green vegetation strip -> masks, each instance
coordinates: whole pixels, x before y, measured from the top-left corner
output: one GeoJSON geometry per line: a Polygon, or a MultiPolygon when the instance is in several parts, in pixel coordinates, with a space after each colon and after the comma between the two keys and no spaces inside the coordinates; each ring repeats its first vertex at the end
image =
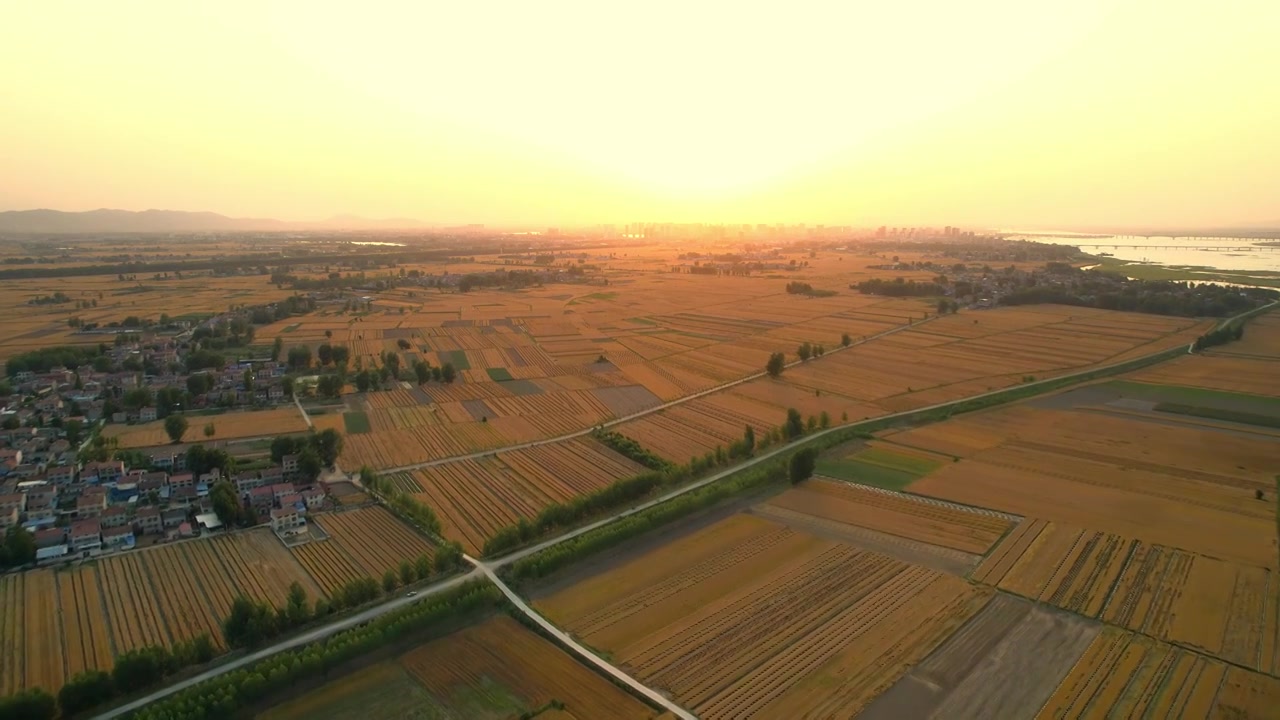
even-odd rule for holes
{"type": "Polygon", "coordinates": [[[898,491],[905,488],[921,476],[917,474],[862,461],[853,456],[846,458],[824,458],[817,461],[816,470],[820,474],[857,483],[898,491]]]}
{"type": "Polygon", "coordinates": [[[445,361],[452,364],[457,370],[466,370],[471,369],[471,365],[468,359],[466,352],[462,350],[457,350],[441,354],[449,358],[445,361]]]}
{"type": "Polygon", "coordinates": [[[1125,396],[1155,402],[1209,408],[1231,409],[1254,414],[1280,416],[1280,398],[1178,385],[1168,385],[1122,380],[1115,380],[1099,386],[1125,396]]]}
{"type": "Polygon", "coordinates": [[[510,381],[514,379],[508,369],[504,368],[488,368],[486,371],[490,378],[492,380],[500,382],[505,381],[510,381]]]}
{"type": "Polygon", "coordinates": [[[362,411],[351,411],[343,413],[343,418],[345,430],[347,434],[360,434],[369,433],[371,430],[370,422],[366,413],[362,411]]]}
{"type": "Polygon", "coordinates": [[[1265,427],[1280,428],[1280,417],[1216,408],[1210,408],[1172,403],[1159,403],[1153,408],[1158,412],[1171,413],[1265,427]]]}
{"type": "Polygon", "coordinates": [[[285,327],[281,332],[286,333],[292,332],[298,329],[301,325],[301,323],[296,323],[285,327]]]}

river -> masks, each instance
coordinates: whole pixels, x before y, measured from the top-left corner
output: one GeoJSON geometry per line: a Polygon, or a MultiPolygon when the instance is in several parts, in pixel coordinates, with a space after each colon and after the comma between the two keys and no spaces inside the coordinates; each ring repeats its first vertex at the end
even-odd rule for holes
{"type": "Polygon", "coordinates": [[[1280,247],[1267,248],[1260,243],[1277,242],[1252,238],[1232,238],[1208,239],[1156,237],[1087,237],[1063,235],[1057,236],[1048,234],[1018,235],[1016,231],[1006,231],[1010,239],[1023,239],[1040,242],[1080,246],[1083,251],[1096,255],[1106,253],[1120,259],[1151,263],[1167,266],[1200,266],[1220,270],[1280,272],[1280,247]],[[1214,245],[1258,249],[1225,251],[1196,249],[1196,245],[1214,245]],[[1106,245],[1110,243],[1140,247],[1086,247],[1090,245],[1106,245]]]}

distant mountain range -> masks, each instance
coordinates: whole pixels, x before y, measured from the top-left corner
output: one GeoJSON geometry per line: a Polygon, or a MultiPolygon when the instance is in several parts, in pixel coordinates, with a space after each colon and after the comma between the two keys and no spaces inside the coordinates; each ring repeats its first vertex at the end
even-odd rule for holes
{"type": "Polygon", "coordinates": [[[29,234],[134,233],[329,230],[395,229],[425,227],[421,221],[400,218],[386,219],[370,219],[352,215],[340,215],[321,222],[291,222],[268,218],[233,218],[210,212],[190,212],[152,209],[138,212],[113,209],[103,209],[81,212],[67,212],[44,209],[0,212],[0,233],[29,234]]]}

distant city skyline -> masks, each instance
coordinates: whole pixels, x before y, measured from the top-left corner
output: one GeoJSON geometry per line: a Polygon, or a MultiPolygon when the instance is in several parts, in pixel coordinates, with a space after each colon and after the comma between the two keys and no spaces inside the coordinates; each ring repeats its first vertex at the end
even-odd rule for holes
{"type": "Polygon", "coordinates": [[[1239,0],[1212,9],[1191,0],[1093,0],[1049,6],[1012,0],[907,3],[803,2],[750,7],[728,2],[656,2],[625,9],[577,0],[487,5],[387,1],[349,7],[279,2],[93,4],[55,0],[16,5],[0,25],[0,63],[12,69],[0,107],[0,207],[14,209],[162,208],[313,222],[341,214],[455,224],[578,226],[653,217],[679,222],[786,222],[1039,228],[1228,227],[1275,223],[1280,174],[1280,95],[1270,89],[1280,70],[1270,34],[1280,23],[1280,2],[1239,0]]]}

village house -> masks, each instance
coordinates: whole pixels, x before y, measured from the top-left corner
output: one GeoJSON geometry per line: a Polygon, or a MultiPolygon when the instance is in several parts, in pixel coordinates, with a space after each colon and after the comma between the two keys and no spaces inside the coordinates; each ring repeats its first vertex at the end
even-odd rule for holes
{"type": "Polygon", "coordinates": [[[110,549],[127,549],[132,547],[135,543],[135,538],[131,527],[127,525],[115,527],[104,528],[101,533],[103,547],[110,549]]]}
{"type": "Polygon", "coordinates": [[[261,479],[264,485],[274,485],[284,481],[284,477],[283,470],[278,466],[272,466],[261,471],[261,479]]]}
{"type": "Polygon", "coordinates": [[[275,497],[271,487],[257,487],[249,490],[249,500],[251,507],[260,512],[264,510],[272,507],[275,497]]]}
{"type": "Polygon", "coordinates": [[[148,406],[140,409],[138,415],[139,422],[149,422],[157,420],[157,411],[155,407],[148,406]]]}
{"type": "Polygon", "coordinates": [[[90,518],[99,516],[107,508],[107,494],[104,488],[98,487],[89,487],[83,491],[76,501],[76,516],[80,518],[90,518]]]}
{"type": "Polygon", "coordinates": [[[62,465],[47,468],[45,476],[46,480],[55,485],[68,485],[76,479],[76,470],[74,465],[62,465]]]}
{"type": "Polygon", "coordinates": [[[282,498],[296,493],[295,489],[292,483],[278,483],[271,486],[271,489],[274,502],[282,504],[282,498]]]}
{"type": "Polygon", "coordinates": [[[153,507],[143,507],[138,509],[135,518],[135,525],[141,534],[158,534],[162,532],[163,528],[160,509],[153,507]]]}
{"type": "Polygon", "coordinates": [[[163,529],[168,530],[175,529],[180,525],[186,521],[187,513],[185,510],[178,508],[173,508],[163,511],[161,516],[163,529]]]}
{"type": "Polygon", "coordinates": [[[11,510],[15,511],[19,514],[25,512],[27,500],[27,495],[20,493],[12,493],[10,494],[0,495],[0,514],[8,515],[11,510]]]}
{"type": "Polygon", "coordinates": [[[313,511],[320,509],[323,505],[325,499],[325,495],[324,491],[317,487],[310,487],[305,489],[301,492],[301,496],[308,510],[313,511]]]}
{"type": "Polygon", "coordinates": [[[295,454],[282,456],[282,471],[285,476],[292,477],[299,471],[299,456],[295,454]]]}
{"type": "Polygon", "coordinates": [[[65,544],[67,539],[66,529],[59,527],[51,527],[38,530],[34,533],[34,539],[37,549],[47,548],[65,544]]]}
{"type": "Polygon", "coordinates": [[[301,533],[306,531],[306,519],[295,507],[273,509],[270,514],[270,521],[272,529],[278,536],[285,537],[301,533]]]}
{"type": "Polygon", "coordinates": [[[170,506],[189,509],[197,502],[198,494],[195,487],[189,485],[175,488],[171,487],[168,500],[170,506]]]}
{"type": "Polygon", "coordinates": [[[235,477],[234,481],[238,492],[242,496],[249,493],[251,490],[262,487],[265,482],[259,477],[258,473],[249,471],[238,473],[235,477]]]}
{"type": "Polygon", "coordinates": [[[129,521],[128,510],[123,506],[110,507],[103,511],[99,517],[102,528],[114,528],[128,525],[129,521]]]}
{"type": "Polygon", "coordinates": [[[19,523],[20,517],[19,510],[15,507],[11,507],[6,510],[0,509],[0,530],[5,530],[19,523]]]}
{"type": "Polygon", "coordinates": [[[73,522],[69,535],[70,545],[72,552],[83,553],[98,551],[101,547],[101,528],[98,519],[89,519],[73,522]]]}
{"type": "Polygon", "coordinates": [[[105,484],[113,484],[119,481],[125,474],[125,467],[123,461],[111,461],[105,462],[97,463],[97,475],[100,483],[105,484]]]}

